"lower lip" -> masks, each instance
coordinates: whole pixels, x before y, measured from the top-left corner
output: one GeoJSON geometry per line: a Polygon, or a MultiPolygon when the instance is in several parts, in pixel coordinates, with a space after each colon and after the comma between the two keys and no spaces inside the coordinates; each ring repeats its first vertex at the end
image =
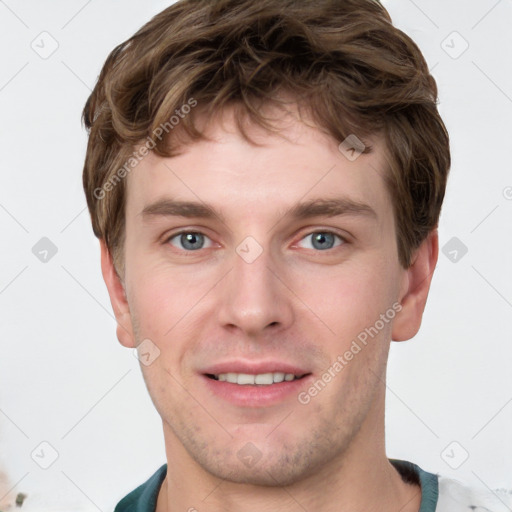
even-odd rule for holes
{"type": "Polygon", "coordinates": [[[269,385],[241,385],[213,379],[203,375],[203,378],[208,389],[215,395],[228,402],[239,407],[261,407],[275,405],[293,396],[297,397],[301,390],[303,390],[312,376],[308,375],[302,378],[291,381],[285,381],[269,385]]]}

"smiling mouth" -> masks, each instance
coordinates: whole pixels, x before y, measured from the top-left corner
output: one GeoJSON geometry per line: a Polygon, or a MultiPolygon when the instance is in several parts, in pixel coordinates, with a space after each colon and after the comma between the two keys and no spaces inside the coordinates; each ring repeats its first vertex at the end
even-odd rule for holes
{"type": "Polygon", "coordinates": [[[289,382],[301,379],[310,374],[295,375],[290,373],[276,372],[271,373],[253,374],[236,373],[206,374],[208,378],[218,381],[241,385],[256,385],[267,386],[284,382],[289,382]]]}

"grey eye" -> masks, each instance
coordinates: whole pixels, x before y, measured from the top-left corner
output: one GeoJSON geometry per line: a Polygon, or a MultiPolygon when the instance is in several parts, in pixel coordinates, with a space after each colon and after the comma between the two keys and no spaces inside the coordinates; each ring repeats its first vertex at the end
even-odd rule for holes
{"type": "Polygon", "coordinates": [[[192,251],[201,249],[205,247],[205,241],[207,238],[203,234],[196,232],[183,232],[175,235],[170,238],[169,241],[172,245],[180,249],[184,249],[188,251],[192,251]]]}
{"type": "Polygon", "coordinates": [[[319,250],[325,250],[330,249],[336,246],[341,245],[341,242],[344,242],[340,236],[330,232],[319,231],[317,232],[311,233],[306,236],[301,240],[311,240],[310,244],[305,248],[311,248],[319,250]],[[341,241],[335,245],[336,239],[341,241]]]}

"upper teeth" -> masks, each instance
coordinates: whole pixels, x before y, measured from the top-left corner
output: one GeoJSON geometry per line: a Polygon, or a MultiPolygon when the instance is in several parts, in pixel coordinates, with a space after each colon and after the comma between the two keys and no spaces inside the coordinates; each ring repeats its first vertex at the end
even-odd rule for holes
{"type": "Polygon", "coordinates": [[[253,375],[255,374],[229,373],[220,374],[213,376],[220,381],[225,381],[242,385],[252,385],[256,384],[265,385],[270,385],[274,383],[279,383],[283,381],[291,381],[298,377],[293,374],[286,374],[282,372],[276,372],[272,373],[268,373],[253,375]]]}

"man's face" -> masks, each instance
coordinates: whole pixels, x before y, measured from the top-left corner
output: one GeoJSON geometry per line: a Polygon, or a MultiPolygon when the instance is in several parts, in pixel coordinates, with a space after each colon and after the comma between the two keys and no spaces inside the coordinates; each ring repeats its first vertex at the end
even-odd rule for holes
{"type": "Polygon", "coordinates": [[[394,312],[392,306],[399,299],[404,270],[399,266],[392,206],[383,181],[385,163],[381,140],[372,140],[373,151],[351,161],[338,148],[339,142],[291,117],[282,126],[283,138],[251,125],[247,132],[260,146],[251,145],[238,133],[230,111],[225,111],[224,124],[214,122],[207,133],[215,140],[192,143],[177,157],[164,159],[150,154],[129,174],[126,210],[125,287],[136,346],[143,341],[142,370],[150,395],[163,420],[167,451],[214,475],[238,482],[278,485],[294,482],[315,472],[322,465],[333,463],[364,434],[368,448],[382,435],[380,419],[383,409],[385,371],[394,312]],[[341,200],[368,206],[330,216],[321,210],[322,203],[341,200]],[[322,200],[317,208],[298,210],[299,206],[322,200]],[[197,204],[180,209],[163,201],[197,204]],[[204,217],[207,204],[216,214],[204,217]],[[343,355],[351,349],[353,358],[343,355]]]}

